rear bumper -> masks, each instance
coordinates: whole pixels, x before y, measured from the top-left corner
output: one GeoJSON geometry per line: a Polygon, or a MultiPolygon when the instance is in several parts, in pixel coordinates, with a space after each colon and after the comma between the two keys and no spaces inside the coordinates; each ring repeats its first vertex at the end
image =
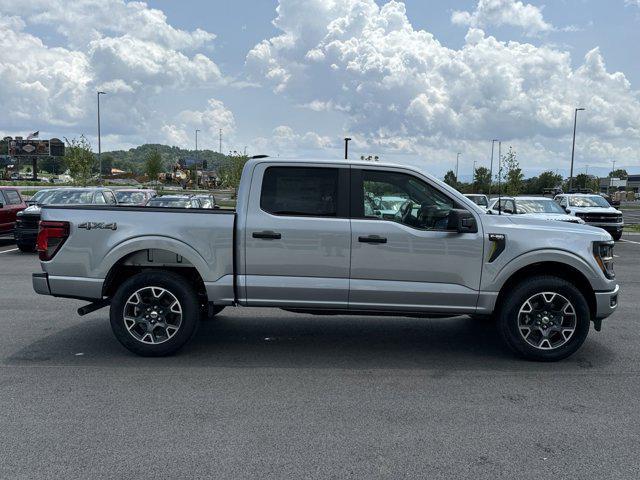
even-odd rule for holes
{"type": "Polygon", "coordinates": [[[104,281],[103,279],[84,278],[79,277],[57,276],[52,276],[47,273],[32,273],[32,284],[35,292],[44,295],[50,295],[58,297],[73,298],[87,300],[94,300],[102,298],[102,288],[104,281]]]}
{"type": "Polygon", "coordinates": [[[48,280],[48,273],[32,273],[32,283],[34,291],[39,294],[44,295],[51,295],[48,280]]]}
{"type": "Polygon", "coordinates": [[[595,319],[603,319],[611,315],[616,310],[618,305],[619,285],[616,285],[614,290],[605,292],[595,292],[596,302],[596,312],[595,319]]]}

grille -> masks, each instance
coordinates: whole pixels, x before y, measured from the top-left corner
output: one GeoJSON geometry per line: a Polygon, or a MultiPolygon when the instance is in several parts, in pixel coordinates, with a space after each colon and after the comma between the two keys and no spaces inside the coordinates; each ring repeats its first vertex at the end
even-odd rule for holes
{"type": "Polygon", "coordinates": [[[623,220],[621,216],[617,214],[583,214],[579,216],[588,223],[590,222],[597,223],[619,223],[623,220]]]}
{"type": "Polygon", "coordinates": [[[23,216],[22,218],[18,219],[16,223],[18,228],[29,229],[38,229],[40,217],[31,217],[23,216]]]}

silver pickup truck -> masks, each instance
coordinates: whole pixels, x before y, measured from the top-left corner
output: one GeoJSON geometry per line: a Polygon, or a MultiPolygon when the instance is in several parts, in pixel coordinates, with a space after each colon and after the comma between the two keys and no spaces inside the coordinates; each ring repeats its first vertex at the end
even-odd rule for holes
{"type": "Polygon", "coordinates": [[[192,337],[202,315],[214,315],[227,306],[274,307],[302,313],[448,317],[466,315],[495,320],[506,344],[519,355],[534,360],[558,360],[573,354],[583,343],[593,321],[596,331],[617,306],[618,288],[613,269],[613,240],[607,232],[593,227],[513,216],[489,215],[458,192],[417,168],[369,162],[251,159],[244,168],[235,211],[117,206],[44,206],[37,244],[43,272],[33,274],[33,288],[40,294],[82,299],[92,302],[79,310],[80,315],[110,305],[110,323],[119,342],[139,355],[158,356],[174,353],[192,337]],[[383,196],[404,197],[393,215],[383,215],[368,206],[383,196]]]}

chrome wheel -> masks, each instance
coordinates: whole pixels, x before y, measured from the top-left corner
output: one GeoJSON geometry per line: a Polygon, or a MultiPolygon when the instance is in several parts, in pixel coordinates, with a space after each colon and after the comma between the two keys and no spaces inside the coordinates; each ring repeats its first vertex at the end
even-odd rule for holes
{"type": "Polygon", "coordinates": [[[555,292],[542,292],[529,297],[520,308],[518,315],[518,330],[523,339],[530,345],[541,350],[553,350],[565,345],[575,333],[577,324],[577,317],[575,308],[567,298],[555,292]]]}
{"type": "Polygon", "coordinates": [[[137,340],[146,344],[161,344],[172,338],[179,330],[183,320],[182,306],[176,297],[169,291],[161,287],[150,286],[139,289],[130,296],[124,305],[123,320],[127,331],[137,340]]]}

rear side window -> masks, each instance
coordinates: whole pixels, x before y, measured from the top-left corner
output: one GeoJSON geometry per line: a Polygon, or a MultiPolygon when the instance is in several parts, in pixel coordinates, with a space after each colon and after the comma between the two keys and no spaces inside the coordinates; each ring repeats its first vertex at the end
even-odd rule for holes
{"type": "Polygon", "coordinates": [[[265,172],[263,180],[260,202],[261,207],[264,211],[277,215],[293,215],[331,217],[337,216],[338,202],[338,184],[339,173],[337,168],[295,167],[269,167],[265,172]]]}
{"type": "Polygon", "coordinates": [[[4,192],[0,191],[0,203],[4,204],[2,205],[6,204],[6,201],[3,195],[3,193],[4,192]]]}
{"type": "Polygon", "coordinates": [[[4,192],[8,203],[11,204],[19,204],[21,203],[21,199],[17,191],[12,190],[8,190],[4,192]]]}

